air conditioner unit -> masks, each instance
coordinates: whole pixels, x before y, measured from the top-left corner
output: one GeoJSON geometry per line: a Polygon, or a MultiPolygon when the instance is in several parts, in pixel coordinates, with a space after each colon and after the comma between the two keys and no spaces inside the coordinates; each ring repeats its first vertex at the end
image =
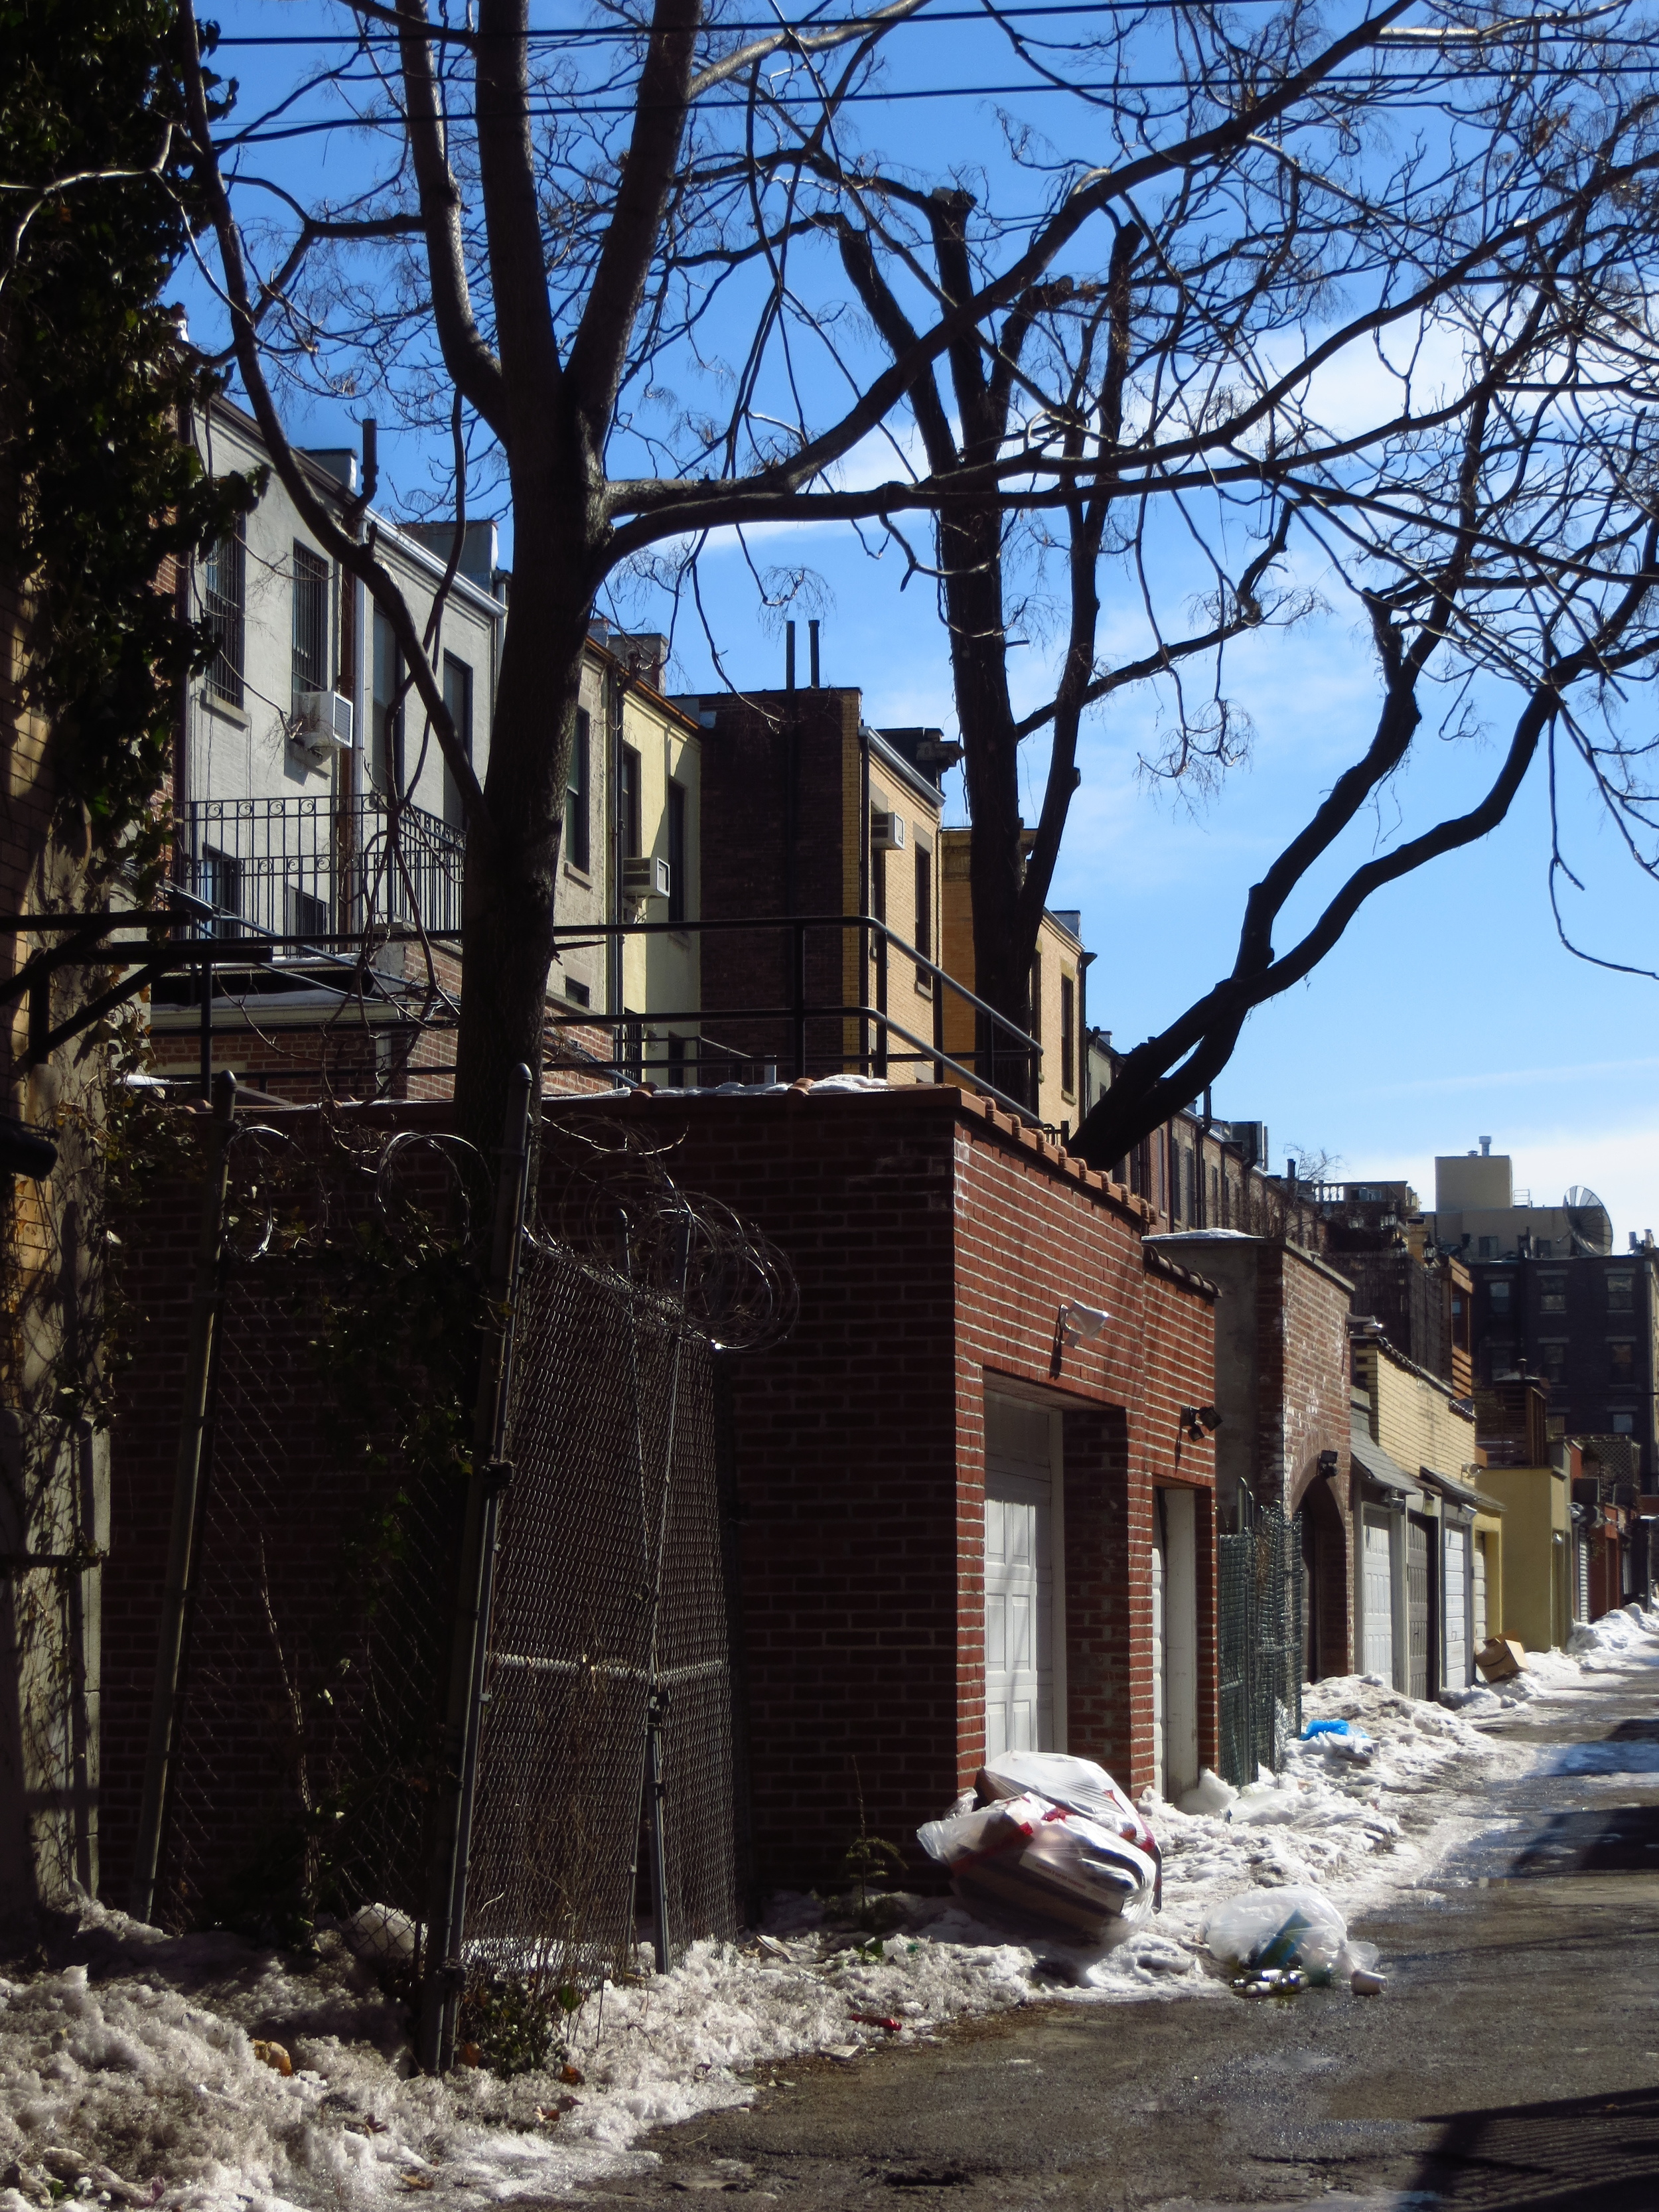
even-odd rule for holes
{"type": "Polygon", "coordinates": [[[343,751],[353,750],[353,709],[350,701],[331,690],[300,693],[296,703],[298,726],[294,742],[314,752],[343,751]]]}
{"type": "Polygon", "coordinates": [[[872,851],[898,851],[903,849],[905,842],[903,817],[896,812],[872,810],[871,817],[871,843],[872,851]]]}
{"type": "Polygon", "coordinates": [[[636,857],[624,859],[623,872],[624,896],[637,900],[669,899],[671,876],[669,861],[661,858],[636,857]]]}

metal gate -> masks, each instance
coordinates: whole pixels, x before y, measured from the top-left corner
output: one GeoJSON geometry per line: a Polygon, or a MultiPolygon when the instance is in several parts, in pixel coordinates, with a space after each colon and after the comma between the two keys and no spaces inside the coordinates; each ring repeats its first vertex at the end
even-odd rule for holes
{"type": "Polygon", "coordinates": [[[1258,1506],[1248,1492],[1240,1492],[1244,1528],[1218,1538],[1218,1626],[1221,1771],[1237,1787],[1255,1780],[1259,1766],[1279,1767],[1285,1743],[1299,1733],[1302,1723],[1303,1591],[1301,1516],[1287,1516],[1279,1506],[1258,1506]]]}

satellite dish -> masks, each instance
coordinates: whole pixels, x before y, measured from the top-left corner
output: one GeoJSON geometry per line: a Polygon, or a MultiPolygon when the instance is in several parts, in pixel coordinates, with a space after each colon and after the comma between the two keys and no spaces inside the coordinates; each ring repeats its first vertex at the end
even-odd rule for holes
{"type": "Polygon", "coordinates": [[[1597,1194],[1588,1187],[1574,1186],[1567,1190],[1564,1202],[1572,1231],[1597,1255],[1607,1255],[1613,1250],[1613,1228],[1609,1213],[1597,1194]]]}

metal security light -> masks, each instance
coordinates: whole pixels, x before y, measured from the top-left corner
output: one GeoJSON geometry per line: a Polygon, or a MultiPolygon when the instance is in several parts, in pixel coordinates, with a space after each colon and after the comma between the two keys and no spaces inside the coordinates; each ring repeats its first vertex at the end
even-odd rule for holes
{"type": "Polygon", "coordinates": [[[1107,1311],[1073,1301],[1061,1306],[1059,1317],[1061,1341],[1069,1347],[1096,1341],[1111,1317],[1107,1311]]]}

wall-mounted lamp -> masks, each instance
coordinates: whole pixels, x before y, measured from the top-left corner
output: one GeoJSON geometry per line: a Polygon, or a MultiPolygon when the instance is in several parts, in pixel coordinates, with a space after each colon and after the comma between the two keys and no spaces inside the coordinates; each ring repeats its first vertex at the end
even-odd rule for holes
{"type": "Polygon", "coordinates": [[[1335,1478],[1340,1468],[1340,1455],[1334,1449],[1321,1451],[1317,1459],[1317,1473],[1320,1477],[1328,1479],[1335,1478]]]}
{"type": "Polygon", "coordinates": [[[1107,1311],[1072,1301],[1060,1308],[1059,1324],[1060,1340],[1068,1347],[1096,1341],[1111,1317],[1107,1311]]]}
{"type": "Polygon", "coordinates": [[[1179,1417],[1180,1424],[1191,1439],[1199,1440],[1218,1430],[1223,1425],[1223,1417],[1218,1408],[1212,1404],[1197,1407],[1187,1407],[1181,1408],[1179,1417]]]}

